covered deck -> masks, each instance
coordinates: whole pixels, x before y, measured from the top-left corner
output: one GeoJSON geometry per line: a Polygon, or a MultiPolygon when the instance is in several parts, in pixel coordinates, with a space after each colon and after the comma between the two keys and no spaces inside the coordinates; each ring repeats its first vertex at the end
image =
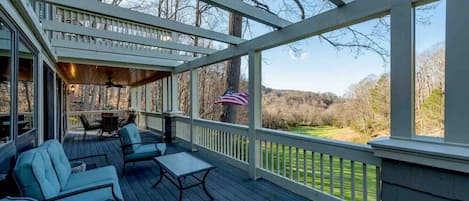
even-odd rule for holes
{"type": "MultiPolygon", "coordinates": [[[[248,179],[246,172],[209,155],[203,152],[191,152],[191,154],[210,163],[216,167],[207,178],[207,188],[214,198],[214,200],[234,200],[238,201],[245,200],[261,201],[270,200],[293,200],[298,201],[309,200],[305,198],[263,179],[260,179],[256,181],[248,179]]],[[[124,177],[120,178],[120,185],[126,201],[171,200],[178,200],[178,189],[166,179],[153,190],[152,186],[159,177],[159,170],[157,164],[151,161],[144,161],[128,166],[124,177]]],[[[71,132],[64,140],[63,144],[66,153],[69,158],[74,158],[86,155],[99,154],[107,154],[110,163],[120,172],[123,166],[122,155],[120,149],[120,141],[116,138],[109,138],[105,140],[98,140],[97,136],[92,134],[85,137],[81,132],[71,132]]],[[[200,186],[183,191],[183,200],[190,200],[194,201],[205,200],[209,200],[200,186]]],[[[167,154],[190,151],[183,146],[182,143],[169,144],[167,154]]],[[[143,138],[153,141],[162,139],[155,132],[141,132],[143,138]]],[[[85,162],[99,164],[104,162],[97,159],[85,162]]],[[[193,179],[188,177],[185,182],[191,183],[193,179]]]]}

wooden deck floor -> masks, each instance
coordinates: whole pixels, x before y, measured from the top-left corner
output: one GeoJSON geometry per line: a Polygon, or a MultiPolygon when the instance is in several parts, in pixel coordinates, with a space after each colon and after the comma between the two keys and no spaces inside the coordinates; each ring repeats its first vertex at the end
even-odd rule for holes
{"type": "MultiPolygon", "coordinates": [[[[215,170],[211,171],[207,178],[207,189],[213,196],[215,200],[229,200],[238,201],[245,200],[249,201],[253,200],[258,201],[273,200],[278,201],[285,200],[289,200],[299,201],[307,199],[280,187],[268,181],[261,179],[254,181],[248,179],[247,173],[241,170],[214,158],[209,158],[199,151],[190,153],[218,167],[215,170]]],[[[137,163],[128,166],[125,176],[120,179],[120,185],[126,201],[138,201],[165,200],[171,201],[178,200],[178,189],[165,178],[156,188],[151,188],[154,183],[159,176],[159,170],[157,164],[151,161],[137,163]]],[[[86,138],[80,134],[69,134],[64,141],[64,148],[69,158],[73,158],[86,155],[93,154],[106,153],[110,159],[110,163],[115,166],[119,174],[122,169],[123,164],[120,149],[120,141],[116,138],[112,139],[100,140],[94,135],[87,135],[86,138]]],[[[183,191],[183,200],[199,201],[209,199],[204,193],[201,186],[199,186],[183,191]]],[[[168,154],[180,152],[187,150],[176,144],[168,145],[168,154]]],[[[143,136],[158,139],[152,135],[143,134],[143,136]]],[[[90,161],[88,162],[99,163],[103,161],[90,161]]],[[[191,182],[188,178],[185,182],[191,182]]]]}

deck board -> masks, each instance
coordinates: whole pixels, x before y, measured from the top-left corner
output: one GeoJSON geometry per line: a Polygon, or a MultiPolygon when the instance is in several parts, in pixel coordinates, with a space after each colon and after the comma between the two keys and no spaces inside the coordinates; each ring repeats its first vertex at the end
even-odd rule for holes
{"type": "MultiPolygon", "coordinates": [[[[278,186],[268,181],[261,179],[254,181],[248,179],[246,172],[242,170],[214,158],[209,157],[202,152],[191,152],[189,153],[218,167],[211,171],[207,178],[207,189],[213,195],[214,200],[255,201],[276,200],[274,201],[289,200],[301,201],[308,199],[278,186]]],[[[120,185],[126,201],[146,201],[161,200],[170,201],[177,200],[179,195],[176,187],[165,178],[156,188],[151,188],[159,176],[159,169],[155,162],[151,161],[145,161],[133,164],[129,163],[124,177],[120,177],[120,185]]],[[[64,139],[64,148],[66,153],[69,158],[73,158],[86,155],[106,153],[111,164],[115,166],[119,175],[123,167],[122,156],[120,150],[120,141],[116,138],[109,138],[104,140],[100,140],[90,132],[86,137],[81,134],[71,133],[64,139]]],[[[209,200],[200,186],[183,191],[183,201],[198,201],[209,200]]],[[[167,154],[188,151],[177,144],[168,145],[167,154]]],[[[144,140],[160,140],[157,136],[143,132],[144,140]]],[[[105,164],[105,160],[93,159],[84,162],[91,163],[96,163],[100,166],[105,164]]],[[[187,178],[186,182],[192,182],[195,180],[187,178]]]]}

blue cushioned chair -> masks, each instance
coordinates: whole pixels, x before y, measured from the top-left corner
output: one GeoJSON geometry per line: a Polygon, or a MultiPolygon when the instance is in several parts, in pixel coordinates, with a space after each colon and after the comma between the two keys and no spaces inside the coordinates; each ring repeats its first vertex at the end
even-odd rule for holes
{"type": "Polygon", "coordinates": [[[114,200],[123,201],[123,197],[120,188],[117,175],[114,166],[108,166],[88,171],[72,174],[70,164],[66,156],[60,143],[55,140],[49,140],[39,147],[20,154],[14,169],[14,177],[21,191],[21,195],[33,198],[40,201],[45,200],[64,200],[68,201],[77,200],[97,201],[108,200],[114,200]]]}
{"type": "Polygon", "coordinates": [[[141,139],[140,134],[136,125],[132,123],[125,126],[120,129],[120,138],[124,162],[124,166],[122,174],[123,176],[125,172],[126,163],[131,162],[135,162],[149,160],[153,159],[154,157],[164,155],[166,148],[166,143],[159,143],[143,144],[141,139]]]}

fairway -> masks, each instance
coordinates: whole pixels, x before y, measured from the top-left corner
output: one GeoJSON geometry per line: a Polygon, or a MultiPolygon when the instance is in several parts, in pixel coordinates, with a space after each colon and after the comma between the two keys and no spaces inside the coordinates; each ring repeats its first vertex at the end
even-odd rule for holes
{"type": "Polygon", "coordinates": [[[312,136],[325,138],[343,141],[365,144],[370,138],[359,133],[350,128],[339,128],[331,126],[295,126],[297,127],[292,127],[285,130],[287,131],[295,133],[311,135],[312,136]]]}

